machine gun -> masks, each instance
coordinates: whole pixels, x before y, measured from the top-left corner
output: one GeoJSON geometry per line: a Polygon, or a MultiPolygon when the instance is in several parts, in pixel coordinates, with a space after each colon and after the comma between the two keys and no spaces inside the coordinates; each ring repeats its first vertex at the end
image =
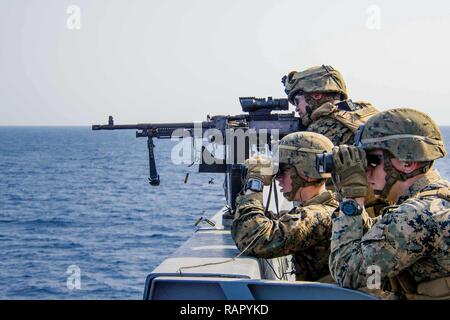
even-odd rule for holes
{"type": "Polygon", "coordinates": [[[155,186],[160,185],[160,178],[156,168],[153,138],[164,139],[194,137],[200,132],[203,138],[205,134],[210,142],[216,142],[224,145],[226,164],[222,159],[218,159],[211,155],[206,148],[202,145],[201,160],[199,166],[199,172],[206,172],[225,173],[224,188],[228,207],[234,212],[236,198],[242,187],[243,182],[242,178],[245,167],[241,164],[249,155],[252,141],[246,133],[252,132],[256,134],[256,143],[258,144],[262,141],[270,141],[271,134],[275,133],[279,139],[288,134],[302,129],[300,119],[294,116],[294,112],[286,113],[271,113],[275,111],[281,111],[288,110],[288,99],[281,99],[246,97],[239,97],[242,110],[248,114],[229,116],[208,116],[206,121],[199,123],[190,122],[186,123],[172,123],[156,124],[150,123],[119,125],[114,124],[113,117],[109,116],[108,125],[93,125],[91,130],[127,130],[132,129],[136,130],[136,137],[147,137],[147,144],[149,156],[149,170],[150,174],[149,181],[150,185],[155,186]],[[244,134],[244,142],[238,141],[240,137],[233,134],[238,131],[244,134]],[[216,138],[219,133],[223,139],[219,142],[216,138]],[[212,130],[212,134],[208,135],[208,130],[212,130]],[[213,159],[213,161],[204,161],[206,157],[209,160],[213,159]],[[238,149],[244,144],[243,150],[238,149]]]}

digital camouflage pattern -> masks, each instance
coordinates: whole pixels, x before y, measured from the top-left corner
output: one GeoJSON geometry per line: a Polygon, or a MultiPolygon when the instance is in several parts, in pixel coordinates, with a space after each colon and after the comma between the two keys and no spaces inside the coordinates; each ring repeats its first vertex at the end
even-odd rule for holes
{"type": "Polygon", "coordinates": [[[337,202],[329,191],[325,191],[302,205],[294,208],[290,211],[281,211],[279,217],[271,212],[264,214],[262,193],[255,193],[247,195],[242,195],[237,198],[235,219],[233,221],[231,229],[231,235],[239,249],[250,255],[262,258],[274,258],[292,254],[297,280],[315,281],[329,274],[328,258],[330,251],[331,221],[331,213],[339,206],[337,202]]]}
{"type": "Polygon", "coordinates": [[[399,108],[382,112],[370,118],[362,130],[360,147],[367,149],[376,149],[376,148],[388,150],[395,158],[404,161],[429,161],[444,157],[446,153],[440,129],[432,119],[427,115],[415,109],[399,108]]]}
{"type": "Polygon", "coordinates": [[[282,81],[285,87],[285,91],[288,96],[288,100],[295,106],[294,98],[299,92],[306,93],[312,93],[316,92],[325,93],[339,93],[342,95],[342,99],[347,99],[348,95],[346,85],[340,72],[331,66],[327,65],[320,66],[315,66],[307,69],[301,72],[293,71],[284,77],[282,81]]]}
{"type": "Polygon", "coordinates": [[[319,173],[316,167],[316,155],[332,151],[333,145],[331,141],[326,137],[320,134],[313,132],[302,132],[296,132],[287,135],[280,140],[279,147],[279,162],[290,165],[295,167],[297,172],[307,177],[318,179],[328,178],[332,175],[328,173],[319,173]]]}
{"type": "Polygon", "coordinates": [[[311,116],[311,124],[309,124],[306,130],[319,133],[327,137],[337,146],[343,144],[350,145],[354,143],[354,137],[356,132],[360,125],[364,124],[368,119],[379,112],[378,109],[368,102],[364,102],[353,102],[357,109],[353,111],[347,111],[339,110],[336,106],[331,103],[326,103],[315,110],[311,116]]]}
{"type": "Polygon", "coordinates": [[[334,145],[349,144],[353,144],[354,138],[354,133],[346,126],[342,123],[333,118],[327,117],[321,117],[309,125],[306,130],[311,132],[315,132],[323,135],[330,139],[334,145]]]}
{"type": "Polygon", "coordinates": [[[433,194],[432,190],[449,190],[450,183],[442,179],[436,171],[432,170],[412,185],[408,191],[398,200],[398,206],[384,208],[383,215],[374,219],[369,218],[365,212],[360,216],[349,217],[342,214],[338,217],[333,217],[333,223],[331,243],[330,270],[333,277],[339,285],[351,288],[363,288],[367,286],[368,276],[367,271],[369,266],[376,265],[381,269],[382,288],[389,287],[389,279],[393,279],[401,273],[408,272],[413,278],[416,284],[421,282],[450,276],[450,203],[448,199],[433,194]],[[428,195],[422,196],[426,190],[428,195]]]}

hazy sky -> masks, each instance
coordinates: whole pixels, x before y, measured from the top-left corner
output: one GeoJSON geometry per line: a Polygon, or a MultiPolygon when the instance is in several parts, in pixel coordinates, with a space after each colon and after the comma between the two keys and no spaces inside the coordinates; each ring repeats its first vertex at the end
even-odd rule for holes
{"type": "Polygon", "coordinates": [[[241,114],[238,96],[285,97],[280,78],[288,72],[320,64],[331,64],[343,73],[353,100],[369,100],[382,110],[401,106],[414,107],[429,113],[440,125],[449,125],[450,103],[450,1],[370,1],[230,0],[224,1],[201,0],[0,0],[0,125],[87,125],[106,122],[108,114],[114,115],[117,123],[203,121],[207,114],[241,114]],[[80,7],[80,29],[69,29],[67,25],[75,16],[66,11],[71,4],[80,7]]]}

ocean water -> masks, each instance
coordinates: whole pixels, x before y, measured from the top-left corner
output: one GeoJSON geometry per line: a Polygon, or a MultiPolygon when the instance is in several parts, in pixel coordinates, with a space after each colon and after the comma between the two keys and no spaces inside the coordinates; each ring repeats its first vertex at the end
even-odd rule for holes
{"type": "MultiPolygon", "coordinates": [[[[225,202],[222,188],[223,174],[198,174],[197,166],[175,165],[170,161],[171,149],[177,143],[167,140],[155,140],[157,165],[161,180],[160,187],[151,187],[148,183],[148,159],[146,139],[136,139],[133,131],[94,132],[88,127],[0,127],[0,299],[141,299],[147,274],[195,232],[194,222],[201,216],[209,217],[222,207],[225,202]],[[68,286],[68,279],[74,276],[72,266],[76,266],[80,272],[80,289],[68,286]],[[186,173],[190,173],[188,183],[184,183],[186,173]],[[208,184],[213,177],[215,184],[208,184]]],[[[445,178],[450,179],[450,164],[448,158],[437,161],[436,166],[445,178]]],[[[446,142],[450,142],[450,128],[442,127],[446,142]]]]}
{"type": "Polygon", "coordinates": [[[161,179],[161,186],[155,187],[148,185],[148,160],[146,138],[135,139],[134,131],[93,131],[87,127],[0,127],[0,299],[142,299],[146,275],[187,239],[196,229],[194,223],[199,216],[209,217],[222,207],[225,202],[222,184],[223,174],[199,174],[196,166],[173,165],[170,159],[171,149],[176,143],[169,140],[154,140],[158,169],[161,179]],[[67,285],[68,277],[73,276],[72,264],[80,270],[80,289],[69,289],[67,285]],[[189,172],[189,180],[184,184],[185,175],[189,172]],[[214,177],[214,184],[207,183],[214,177]]]}

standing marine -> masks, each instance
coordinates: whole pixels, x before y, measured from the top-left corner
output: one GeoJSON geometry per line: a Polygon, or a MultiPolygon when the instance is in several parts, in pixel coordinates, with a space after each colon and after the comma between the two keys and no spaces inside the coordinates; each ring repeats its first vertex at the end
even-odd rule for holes
{"type": "Polygon", "coordinates": [[[279,144],[279,170],[276,176],[284,196],[290,201],[296,201],[297,206],[289,211],[282,211],[278,214],[265,210],[262,191],[264,185],[269,185],[273,182],[272,159],[259,157],[250,159],[246,161],[248,169],[244,193],[238,196],[236,203],[236,211],[231,230],[231,235],[239,249],[250,255],[262,258],[274,258],[283,256],[292,255],[297,280],[310,281],[327,281],[321,279],[329,275],[328,259],[330,251],[331,221],[331,214],[339,206],[333,194],[325,189],[325,183],[330,174],[318,172],[315,165],[316,154],[331,152],[333,145],[329,139],[319,134],[311,132],[295,132],[284,137],[279,144]]]}
{"type": "Polygon", "coordinates": [[[292,71],[282,79],[289,102],[295,106],[307,131],[319,133],[324,135],[332,141],[334,145],[349,144],[353,144],[354,135],[359,126],[364,123],[372,116],[379,111],[368,102],[354,102],[348,98],[348,93],[346,84],[341,73],[336,69],[328,65],[315,66],[300,72],[292,71]]]}
{"type": "Polygon", "coordinates": [[[333,148],[333,161],[339,181],[339,191],[344,198],[333,219],[330,262],[330,270],[333,277],[339,285],[351,288],[376,288],[392,293],[397,297],[405,299],[450,299],[450,183],[442,178],[437,171],[432,168],[434,161],[445,156],[446,152],[440,129],[428,115],[413,109],[401,108],[382,112],[369,119],[365,126],[361,126],[356,137],[356,146],[342,146],[333,148]],[[367,217],[363,199],[370,184],[377,197],[384,199],[393,205],[384,208],[382,215],[374,219],[367,217]]]}

